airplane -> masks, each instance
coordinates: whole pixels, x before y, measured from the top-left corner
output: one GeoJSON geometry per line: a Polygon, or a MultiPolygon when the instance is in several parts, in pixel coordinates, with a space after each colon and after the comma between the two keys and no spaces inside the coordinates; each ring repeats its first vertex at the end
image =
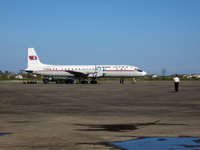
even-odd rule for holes
{"type": "Polygon", "coordinates": [[[141,70],[137,67],[128,65],[53,65],[45,64],[41,63],[39,58],[34,49],[35,48],[28,48],[28,67],[23,71],[37,75],[40,75],[44,77],[43,80],[44,84],[48,84],[51,81],[58,83],[56,84],[72,83],[74,78],[78,78],[79,79],[79,83],[86,84],[88,83],[87,78],[92,78],[93,79],[89,82],[92,84],[97,84],[97,81],[94,79],[101,78],[108,78],[106,77],[113,78],[120,78],[120,83],[124,83],[124,78],[133,78],[133,83],[135,83],[135,77],[139,77],[144,76],[147,74],[146,72],[141,70]]]}

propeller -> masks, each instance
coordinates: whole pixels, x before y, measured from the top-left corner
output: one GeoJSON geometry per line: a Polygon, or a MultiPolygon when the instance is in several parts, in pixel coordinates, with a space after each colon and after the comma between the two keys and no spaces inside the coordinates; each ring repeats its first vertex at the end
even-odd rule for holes
{"type": "Polygon", "coordinates": [[[97,80],[97,74],[98,70],[97,72],[98,68],[96,67],[96,63],[95,65],[95,69],[94,76],[97,80]]]}
{"type": "Polygon", "coordinates": [[[106,71],[105,67],[101,67],[104,69],[102,70],[100,70],[96,67],[96,63],[95,65],[95,69],[94,76],[97,80],[97,75],[99,72],[99,70],[101,74],[101,71],[103,71],[103,77],[105,77],[105,71],[106,71]]]}
{"type": "Polygon", "coordinates": [[[105,72],[106,70],[103,66],[103,76],[105,79],[105,72]]]}

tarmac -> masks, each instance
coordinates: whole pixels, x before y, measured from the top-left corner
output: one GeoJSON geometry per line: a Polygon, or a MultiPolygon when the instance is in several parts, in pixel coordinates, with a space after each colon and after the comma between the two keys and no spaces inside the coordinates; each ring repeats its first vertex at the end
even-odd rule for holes
{"type": "Polygon", "coordinates": [[[119,81],[108,82],[102,81],[97,84],[57,84],[53,83],[47,84],[40,82],[37,84],[23,84],[20,82],[6,82],[2,81],[0,84],[0,134],[9,133],[0,137],[0,150],[30,150],[34,149],[49,150],[53,150],[57,149],[62,150],[112,150],[117,149],[105,144],[108,142],[122,141],[136,139],[143,137],[200,137],[200,81],[182,81],[178,92],[174,92],[174,85],[173,81],[139,81],[135,84],[125,80],[125,84],[119,84],[119,81]]]}

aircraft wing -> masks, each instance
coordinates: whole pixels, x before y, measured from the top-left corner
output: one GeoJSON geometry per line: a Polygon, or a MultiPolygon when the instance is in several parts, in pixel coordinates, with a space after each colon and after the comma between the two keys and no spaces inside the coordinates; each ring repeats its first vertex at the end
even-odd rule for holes
{"type": "Polygon", "coordinates": [[[84,72],[71,70],[69,70],[65,71],[67,72],[74,75],[76,77],[86,77],[90,74],[84,72]]]}

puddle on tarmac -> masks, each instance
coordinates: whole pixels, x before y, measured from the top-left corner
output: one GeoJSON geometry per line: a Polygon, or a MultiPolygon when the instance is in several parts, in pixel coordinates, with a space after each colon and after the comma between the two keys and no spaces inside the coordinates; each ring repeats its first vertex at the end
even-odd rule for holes
{"type": "Polygon", "coordinates": [[[11,133],[0,133],[0,136],[2,136],[10,134],[11,133]]]}
{"type": "Polygon", "coordinates": [[[148,138],[142,138],[134,140],[127,141],[121,142],[109,142],[108,145],[114,147],[127,150],[200,150],[200,137],[193,138],[191,137],[177,137],[179,138],[171,137],[152,137],[148,138]]]}

